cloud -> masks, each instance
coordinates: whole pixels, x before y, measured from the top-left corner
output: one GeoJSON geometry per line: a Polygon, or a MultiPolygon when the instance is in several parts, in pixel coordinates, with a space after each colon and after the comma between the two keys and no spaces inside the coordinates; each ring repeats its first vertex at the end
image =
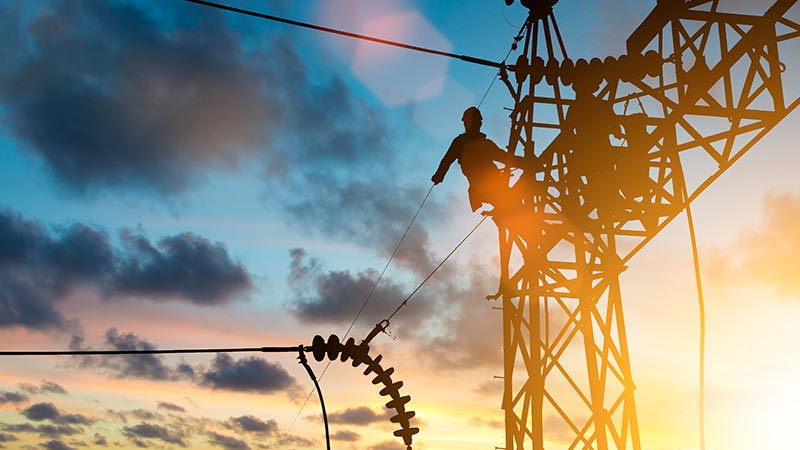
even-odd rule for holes
{"type": "Polygon", "coordinates": [[[479,417],[471,417],[468,421],[468,425],[472,427],[484,427],[502,429],[505,427],[505,423],[501,420],[497,420],[487,419],[479,417]]]}
{"type": "Polygon", "coordinates": [[[344,430],[339,430],[331,435],[331,440],[334,440],[348,442],[355,442],[361,439],[361,436],[357,433],[352,431],[344,430]]]}
{"type": "MultiPolygon", "coordinates": [[[[162,381],[190,380],[200,386],[218,390],[267,393],[284,392],[291,396],[296,395],[299,387],[294,378],[278,363],[272,363],[262,358],[253,356],[234,360],[229,354],[221,353],[215,356],[208,368],[201,365],[193,367],[184,362],[176,365],[168,365],[163,356],[152,354],[120,355],[85,355],[72,357],[72,364],[82,369],[97,369],[101,372],[116,378],[135,378],[162,381]]],[[[131,332],[121,332],[114,328],[106,330],[104,347],[116,350],[155,350],[158,346],[131,332]]],[[[73,335],[69,348],[73,350],[86,350],[83,336],[73,335]]],[[[179,406],[164,402],[158,402],[158,408],[172,411],[185,410],[179,406]]],[[[158,415],[145,410],[134,410],[141,419],[150,420],[158,415]]],[[[242,425],[248,419],[241,419],[238,423],[242,425]]],[[[255,421],[245,425],[255,425],[255,421]]]]}
{"type": "MultiPolygon", "coordinates": [[[[501,316],[491,314],[491,304],[483,300],[487,294],[496,292],[496,269],[491,269],[478,261],[455,266],[455,264],[425,285],[425,289],[416,294],[409,306],[393,319],[394,327],[402,336],[412,338],[418,354],[435,368],[445,370],[467,369],[477,367],[499,367],[502,361],[501,316]]],[[[326,271],[317,259],[309,257],[304,249],[292,249],[288,280],[291,296],[288,306],[290,313],[300,320],[314,323],[347,324],[354,318],[377,278],[378,274],[371,270],[355,274],[349,271],[326,271]]],[[[375,323],[387,317],[408,294],[410,290],[385,278],[375,291],[360,320],[375,323]]]]}
{"type": "Polygon", "coordinates": [[[197,305],[217,305],[227,303],[252,287],[252,281],[246,269],[239,263],[231,260],[225,247],[219,243],[213,243],[202,237],[189,233],[185,233],[161,239],[158,243],[158,248],[150,243],[146,238],[125,232],[122,235],[127,253],[121,260],[111,288],[114,295],[170,299],[187,299],[197,305]]]}
{"type": "Polygon", "coordinates": [[[474,390],[474,392],[482,396],[496,396],[502,393],[504,389],[504,384],[502,380],[490,380],[480,383],[474,390]]]}
{"type": "Polygon", "coordinates": [[[34,425],[30,423],[22,423],[20,424],[2,424],[2,430],[7,432],[18,433],[35,433],[47,438],[58,438],[61,436],[70,436],[82,433],[83,429],[68,425],[62,425],[44,424],[34,425]]]}
{"type": "Polygon", "coordinates": [[[13,442],[18,440],[18,438],[13,435],[5,433],[0,433],[0,443],[7,442],[13,442]]]}
{"type": "Polygon", "coordinates": [[[222,353],[217,355],[212,362],[210,367],[200,376],[200,384],[213,389],[221,389],[244,392],[270,393],[284,391],[291,393],[299,387],[294,379],[279,363],[271,363],[262,358],[253,356],[235,361],[230,355],[222,353]]]}
{"type": "Polygon", "coordinates": [[[45,380],[42,380],[39,386],[27,383],[20,383],[19,386],[21,390],[29,394],[53,394],[66,395],[68,394],[67,390],[57,383],[45,380]]]}
{"type": "Polygon", "coordinates": [[[41,447],[50,450],[76,450],[75,447],[70,446],[59,440],[54,439],[44,443],[40,444],[41,447]]]}
{"type": "Polygon", "coordinates": [[[228,422],[228,426],[242,432],[253,433],[270,436],[275,436],[278,432],[278,427],[277,422],[273,419],[271,419],[264,421],[252,415],[245,415],[247,416],[234,417],[230,418],[228,422]]]}
{"type": "Polygon", "coordinates": [[[31,405],[21,412],[27,419],[34,421],[42,421],[47,420],[57,424],[68,425],[92,425],[96,420],[81,414],[73,413],[62,413],[53,403],[47,402],[42,402],[31,405]]]}
{"type": "Polygon", "coordinates": [[[153,424],[146,422],[131,426],[127,426],[123,428],[123,433],[128,437],[134,440],[141,438],[164,441],[165,443],[178,445],[182,447],[186,447],[185,436],[180,430],[171,430],[166,427],[157,424],[153,424]]]}
{"type": "Polygon", "coordinates": [[[157,407],[159,409],[163,409],[167,411],[173,412],[182,413],[186,412],[186,409],[178,405],[171,403],[167,402],[163,402],[159,401],[157,407]]]}
{"type": "Polygon", "coordinates": [[[790,298],[797,298],[800,294],[800,280],[795,269],[800,265],[800,235],[797,231],[797,223],[800,223],[800,193],[770,193],[763,199],[763,224],[758,228],[745,230],[741,232],[736,240],[724,249],[713,249],[704,264],[712,281],[722,286],[752,283],[773,288],[779,295],[790,298]]]}
{"type": "Polygon", "coordinates": [[[144,237],[125,230],[121,232],[122,248],[115,249],[108,236],[101,230],[77,223],[49,228],[38,222],[27,220],[14,212],[0,210],[0,327],[20,326],[35,329],[73,330],[78,327],[58,311],[57,304],[78,287],[91,287],[107,299],[136,297],[154,301],[182,301],[202,306],[221,305],[239,299],[253,287],[251,277],[242,264],[232,259],[223,245],[190,233],[165,237],[154,244],[144,237]]]}
{"type": "Polygon", "coordinates": [[[42,7],[32,22],[16,28],[21,35],[6,40],[3,51],[16,55],[0,80],[0,100],[8,110],[9,131],[26,143],[26,149],[43,159],[61,184],[80,193],[96,187],[136,186],[172,194],[192,184],[202,169],[235,167],[237,160],[263,146],[272,122],[278,119],[280,109],[274,106],[266,55],[247,52],[237,32],[224,23],[225,16],[202,8],[182,7],[162,10],[160,16],[181,17],[167,25],[141,7],[130,3],[101,4],[88,0],[42,7]]]}
{"type": "Polygon", "coordinates": [[[31,406],[22,412],[23,415],[30,420],[36,421],[49,420],[54,420],[60,416],[60,411],[56,408],[54,404],[47,402],[43,403],[38,403],[31,406]]]}
{"type": "MultiPolygon", "coordinates": [[[[82,368],[98,368],[117,378],[138,378],[156,380],[174,380],[182,378],[181,373],[166,364],[162,356],[151,354],[131,355],[74,356],[72,362],[82,368]]],[[[105,334],[105,346],[110,349],[127,351],[138,350],[156,350],[156,345],[132,333],[121,333],[115,328],[109,328],[105,334]]],[[[74,336],[70,346],[70,350],[84,350],[82,336],[74,336]]]]}
{"type": "Polygon", "coordinates": [[[277,440],[278,445],[282,448],[288,446],[313,447],[318,445],[316,440],[309,439],[294,435],[288,434],[282,434],[277,440]]]}
{"type": "Polygon", "coordinates": [[[387,440],[368,447],[369,450],[406,450],[406,446],[396,441],[389,441],[387,440]]]}
{"type": "Polygon", "coordinates": [[[328,413],[328,419],[330,423],[363,426],[378,422],[386,421],[391,417],[392,412],[388,410],[382,412],[374,412],[371,408],[364,406],[360,406],[358,407],[348,408],[343,411],[328,413]]]}
{"type": "MultiPolygon", "coordinates": [[[[388,180],[361,181],[353,178],[338,183],[323,177],[310,177],[304,187],[319,195],[305,197],[286,207],[292,221],[302,227],[313,230],[326,237],[352,242],[372,249],[378,254],[388,258],[393,252],[424,196],[422,189],[405,189],[391,186],[388,180]]],[[[437,262],[429,248],[430,238],[420,219],[409,231],[393,260],[394,263],[411,270],[418,275],[427,275],[437,262]]],[[[427,205],[426,214],[432,218],[431,213],[443,207],[427,205]]]]}
{"type": "Polygon", "coordinates": [[[106,447],[109,445],[107,439],[104,435],[102,435],[99,433],[95,433],[94,436],[93,441],[93,445],[98,446],[106,447]]]}
{"type": "MultiPolygon", "coordinates": [[[[289,286],[294,296],[290,304],[291,311],[298,319],[315,323],[349,323],[356,314],[373,287],[379,275],[375,270],[369,270],[355,274],[348,271],[323,271],[321,264],[317,259],[308,257],[304,249],[294,249],[289,252],[292,258],[289,277],[289,286]]],[[[364,319],[370,321],[378,321],[382,319],[381,315],[387,314],[391,304],[398,304],[404,297],[404,289],[390,280],[384,279],[371,296],[372,305],[378,304],[385,305],[383,312],[374,307],[367,311],[364,319]]]]}
{"type": "Polygon", "coordinates": [[[223,435],[213,432],[209,433],[209,443],[216,446],[221,447],[227,450],[248,450],[251,448],[245,441],[229,436],[223,435]]]}
{"type": "Polygon", "coordinates": [[[18,392],[2,391],[0,394],[0,405],[9,403],[14,404],[25,403],[29,400],[28,396],[18,392]]]}

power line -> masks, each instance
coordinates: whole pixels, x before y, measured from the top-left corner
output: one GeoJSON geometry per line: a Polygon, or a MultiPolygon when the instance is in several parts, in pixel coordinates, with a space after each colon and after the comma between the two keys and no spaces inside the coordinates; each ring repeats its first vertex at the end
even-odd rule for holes
{"type": "MultiPolygon", "coordinates": [[[[353,327],[368,303],[386,272],[390,264],[396,255],[400,247],[429,197],[435,185],[434,183],[430,188],[415,213],[386,263],[383,269],[362,304],[360,308],[347,330],[342,340],[345,340],[349,335],[353,327]]],[[[310,391],[299,410],[287,429],[287,432],[289,432],[304,409],[314,391],[310,391]]],[[[323,369],[319,377],[319,381],[321,382],[332,361],[330,359],[323,369]]]]}
{"type": "Polygon", "coordinates": [[[497,62],[487,60],[466,55],[461,55],[419,46],[417,46],[346,31],[280,17],[203,0],[182,0],[187,2],[263,19],[338,35],[406,49],[434,55],[457,59],[469,63],[496,68],[500,68],[502,64],[497,62]]]}
{"type": "Polygon", "coordinates": [[[0,351],[0,356],[77,356],[100,355],[126,355],[149,354],[189,354],[212,353],[235,353],[250,352],[273,353],[285,352],[310,351],[310,347],[301,346],[277,347],[250,347],[228,348],[210,348],[188,349],[157,349],[135,350],[77,350],[55,351],[0,351]]]}
{"type": "Polygon", "coordinates": [[[407,305],[409,301],[423,286],[445,263],[460,247],[482,224],[490,216],[485,215],[473,228],[450,252],[429,274],[399,305],[396,309],[384,322],[388,323],[403,307],[407,305]]]}

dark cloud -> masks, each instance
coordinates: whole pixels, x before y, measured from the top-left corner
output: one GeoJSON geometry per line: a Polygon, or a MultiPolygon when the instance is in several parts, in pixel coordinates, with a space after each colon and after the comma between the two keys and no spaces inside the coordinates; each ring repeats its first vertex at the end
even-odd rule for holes
{"type": "Polygon", "coordinates": [[[223,435],[213,432],[209,433],[209,443],[215,446],[221,447],[227,450],[248,450],[251,448],[245,441],[229,436],[223,435]]]}
{"type": "MultiPolygon", "coordinates": [[[[163,356],[149,354],[131,355],[75,356],[72,361],[81,368],[98,368],[115,377],[122,378],[139,378],[155,380],[173,380],[181,377],[176,370],[165,363],[163,356]]],[[[115,328],[109,328],[105,334],[105,347],[115,350],[156,350],[156,345],[132,333],[121,333],[115,328]]],[[[69,349],[76,350],[86,350],[83,346],[83,338],[79,336],[74,336],[69,349]]]]}
{"type": "Polygon", "coordinates": [[[331,435],[331,440],[334,440],[348,442],[355,442],[361,439],[361,436],[357,433],[352,431],[344,430],[339,430],[331,435]]]}
{"type": "MultiPolygon", "coordinates": [[[[313,258],[308,258],[304,249],[292,249],[291,254],[292,260],[290,268],[289,285],[293,293],[291,312],[301,320],[316,323],[324,322],[331,323],[348,323],[356,314],[374,285],[379,275],[376,271],[370,270],[355,274],[348,271],[323,271],[320,262],[313,258]]],[[[404,288],[387,280],[383,280],[371,297],[372,304],[389,305],[398,303],[403,300],[404,288]]],[[[377,322],[386,311],[377,311],[373,307],[363,319],[377,322]]]]}
{"type": "Polygon", "coordinates": [[[45,380],[41,380],[43,381],[38,386],[28,383],[23,383],[19,384],[20,389],[25,392],[31,394],[52,394],[67,395],[68,393],[66,389],[57,383],[45,380]]]}
{"type": "MultiPolygon", "coordinates": [[[[0,100],[8,110],[8,129],[27,144],[26,149],[41,157],[62,183],[78,193],[97,187],[144,187],[168,194],[185,189],[210,169],[235,167],[240,160],[265,149],[263,158],[268,176],[293,187],[306,187],[299,199],[285,201],[287,214],[294,215],[308,199],[315,198],[324,190],[338,191],[349,176],[344,167],[355,169],[366,180],[377,180],[390,171],[392,134],[383,117],[384,111],[357,98],[339,77],[329,76],[310,54],[299,55],[292,40],[275,35],[242,37],[241,28],[228,26],[225,15],[191,5],[160,9],[158,19],[137,5],[128,3],[100,4],[87,0],[40,12],[26,27],[14,8],[7,8],[6,14],[15,18],[6,29],[0,55],[8,54],[6,69],[0,72],[0,100]],[[248,45],[243,39],[257,39],[258,46],[248,45]],[[308,124],[318,124],[310,134],[308,124]]],[[[361,210],[347,202],[348,211],[361,210]]],[[[334,204],[322,206],[333,211],[334,204]]]]}
{"type": "Polygon", "coordinates": [[[189,299],[192,303],[200,305],[216,305],[230,302],[252,286],[252,281],[246,269],[239,263],[231,260],[226,248],[220,243],[213,243],[202,237],[189,233],[185,233],[161,239],[157,247],[150,243],[146,238],[128,233],[122,234],[127,254],[121,260],[111,288],[115,295],[151,298],[162,298],[189,299]]]}
{"type": "Polygon", "coordinates": [[[278,427],[277,423],[273,418],[265,421],[251,415],[229,418],[228,426],[243,432],[254,433],[270,436],[278,435],[278,427]]]}
{"type": "Polygon", "coordinates": [[[0,273],[0,327],[14,327],[19,326],[37,330],[48,329],[66,330],[70,328],[70,321],[60,312],[56,308],[56,303],[64,294],[53,289],[42,280],[37,281],[26,274],[18,273],[9,273],[3,269],[0,273]]]}
{"type": "Polygon", "coordinates": [[[53,404],[49,402],[44,402],[35,404],[22,411],[23,415],[30,420],[36,421],[51,420],[57,419],[61,414],[57,407],[53,404]]]}
{"type": "Polygon", "coordinates": [[[0,433],[0,443],[7,442],[13,442],[18,440],[19,439],[15,436],[10,434],[4,433],[0,433]]]}
{"type": "Polygon", "coordinates": [[[65,425],[90,425],[97,420],[77,413],[62,413],[53,403],[47,402],[40,402],[32,405],[20,412],[29,420],[38,421],[48,420],[55,423],[65,425]]]}
{"type": "Polygon", "coordinates": [[[164,441],[166,443],[178,445],[182,447],[186,447],[185,436],[180,430],[172,430],[160,425],[144,422],[133,426],[127,426],[123,428],[123,433],[133,440],[141,438],[164,441]]]}
{"type": "Polygon", "coordinates": [[[40,424],[36,425],[29,423],[23,423],[19,424],[3,424],[2,429],[3,431],[15,433],[34,433],[47,438],[58,438],[62,436],[70,436],[82,433],[83,429],[69,425],[40,424]]]}
{"type": "MultiPolygon", "coordinates": [[[[491,313],[491,304],[483,300],[487,294],[497,292],[496,269],[490,269],[478,261],[452,266],[425,285],[424,290],[417,293],[405,309],[393,319],[393,329],[405,337],[413,338],[419,354],[436,369],[449,370],[488,366],[499,367],[502,361],[501,316],[491,313]]],[[[370,270],[357,274],[347,271],[325,271],[318,259],[309,257],[304,249],[292,249],[288,282],[291,292],[288,310],[300,320],[317,323],[347,324],[354,318],[374,284],[378,274],[370,270]]],[[[361,322],[375,323],[387,317],[406,297],[409,290],[385,277],[372,296],[369,305],[360,317],[361,322]]]]}
{"type": "Polygon", "coordinates": [[[156,301],[184,301],[203,306],[224,304],[240,298],[253,287],[250,275],[240,263],[232,259],[223,245],[190,233],[166,237],[154,244],[144,237],[125,230],[121,234],[122,248],[114,249],[109,238],[103,231],[80,224],[47,228],[40,223],[28,220],[10,211],[0,210],[0,327],[21,326],[34,329],[73,329],[77,328],[58,311],[57,304],[79,286],[89,286],[108,299],[135,297],[156,301]]]}
{"type": "MultiPolygon", "coordinates": [[[[289,304],[289,311],[300,320],[315,323],[347,324],[355,317],[378,279],[379,273],[371,269],[355,274],[349,271],[325,271],[320,261],[313,257],[309,257],[304,249],[292,249],[290,252],[291,260],[288,284],[292,294],[289,304]]],[[[364,309],[361,320],[372,323],[377,323],[393,311],[408,294],[408,289],[385,276],[370,297],[369,307],[364,309]]],[[[419,294],[414,308],[407,308],[404,315],[397,320],[404,323],[415,323],[430,312],[431,303],[424,294],[419,294]]]]}
{"type": "Polygon", "coordinates": [[[59,440],[53,440],[49,441],[45,443],[40,444],[41,447],[50,450],[76,450],[75,447],[70,446],[63,442],[59,440]]]}
{"type": "Polygon", "coordinates": [[[12,404],[25,403],[29,400],[28,396],[18,392],[2,391],[0,394],[0,405],[10,403],[12,404]]]}
{"type": "Polygon", "coordinates": [[[274,107],[264,56],[245,52],[238,33],[224,24],[225,15],[191,6],[161,9],[161,17],[176,15],[181,19],[162,24],[144,8],[130,3],[109,4],[79,0],[44,9],[13,39],[7,39],[3,51],[17,54],[0,80],[0,99],[8,110],[8,129],[27,143],[27,149],[42,158],[62,184],[80,193],[94,187],[136,186],[168,193],[183,190],[197,178],[199,169],[232,167],[241,156],[262,147],[280,109],[274,107]]]}
{"type": "MultiPolygon", "coordinates": [[[[425,194],[422,190],[413,189],[405,190],[387,186],[385,182],[366,182],[349,180],[337,185],[326,179],[311,178],[307,187],[319,191],[319,197],[310,197],[302,203],[298,202],[287,207],[293,222],[314,230],[325,237],[348,241],[370,248],[381,256],[390,257],[425,194]],[[315,183],[321,183],[325,186],[315,187],[315,183]],[[321,203],[318,198],[325,198],[321,203]]],[[[419,220],[409,231],[393,259],[394,263],[411,270],[418,275],[427,275],[437,262],[430,250],[430,236],[419,220]]],[[[426,214],[430,216],[430,204],[426,214]]],[[[442,207],[433,206],[434,210],[442,207]]]]}
{"type": "MultiPolygon", "coordinates": [[[[209,367],[199,366],[193,367],[184,362],[173,366],[166,362],[163,356],[151,354],[89,356],[74,356],[71,364],[84,369],[94,369],[116,378],[135,378],[162,381],[191,380],[200,386],[221,390],[267,393],[284,392],[291,396],[297,395],[298,386],[294,378],[278,363],[272,363],[260,357],[250,357],[234,360],[229,354],[220,353],[214,358],[209,367]]],[[[156,345],[133,333],[123,333],[114,328],[106,330],[104,347],[116,350],[151,350],[158,349],[156,345]]],[[[127,413],[144,420],[152,420],[161,416],[147,410],[135,410],[125,413],[111,412],[125,422],[127,413]]],[[[70,350],[87,350],[82,336],[74,335],[70,344],[70,350]]],[[[159,401],[158,408],[178,412],[186,411],[181,406],[159,401]]],[[[242,419],[239,424],[243,423],[248,419],[242,419]]]]}
{"type": "Polygon", "coordinates": [[[362,426],[371,424],[377,422],[387,421],[391,415],[391,411],[387,410],[380,412],[374,412],[371,408],[364,406],[348,408],[343,411],[328,413],[328,422],[336,424],[358,425],[362,426]]]}
{"type": "Polygon", "coordinates": [[[99,433],[95,433],[93,439],[93,445],[98,446],[106,447],[109,445],[107,439],[104,435],[102,435],[99,433]]]}
{"type": "Polygon", "coordinates": [[[175,404],[167,402],[158,402],[157,408],[159,409],[163,409],[167,411],[174,412],[182,413],[186,412],[185,408],[175,404]]]}
{"type": "Polygon", "coordinates": [[[298,385],[292,376],[278,363],[271,363],[262,358],[254,356],[240,359],[236,362],[229,354],[218,354],[213,360],[211,365],[201,376],[200,384],[215,389],[221,389],[245,392],[271,393],[282,391],[293,392],[298,385]]]}

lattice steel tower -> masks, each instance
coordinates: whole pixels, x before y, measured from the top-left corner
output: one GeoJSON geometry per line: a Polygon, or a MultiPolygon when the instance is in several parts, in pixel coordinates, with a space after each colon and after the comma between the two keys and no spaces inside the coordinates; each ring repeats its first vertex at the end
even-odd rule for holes
{"type": "Polygon", "coordinates": [[[500,232],[501,280],[497,298],[502,300],[504,357],[506,449],[563,448],[565,439],[551,431],[568,429],[567,449],[641,449],[619,280],[626,262],[697,196],[798,105],[797,93],[783,93],[787,67],[779,57],[779,48],[800,34],[800,25],[787,18],[797,0],[780,0],[757,14],[723,13],[724,0],[659,0],[654,10],[627,40],[627,55],[570,61],[552,9],[559,0],[527,0],[520,3],[529,10],[515,62],[501,68],[501,76],[514,100],[508,151],[525,157],[528,163],[522,174],[510,181],[511,188],[495,206],[493,216],[500,232]]]}

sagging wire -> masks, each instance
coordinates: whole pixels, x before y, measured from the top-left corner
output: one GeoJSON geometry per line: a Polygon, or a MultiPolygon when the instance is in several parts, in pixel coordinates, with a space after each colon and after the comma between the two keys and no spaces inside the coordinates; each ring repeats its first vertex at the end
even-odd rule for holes
{"type": "MultiPolygon", "coordinates": [[[[432,184],[416,211],[390,256],[377,279],[365,299],[356,315],[344,335],[343,339],[346,339],[371,298],[389,266],[395,257],[401,245],[404,241],[424,206],[431,194],[435,184],[432,184]]],[[[304,409],[313,392],[313,389],[307,396],[298,412],[286,430],[289,432],[297,420],[304,409]]],[[[319,380],[321,381],[330,366],[331,361],[328,361],[320,375],[319,380]]]]}
{"type": "MultiPolygon", "coordinates": [[[[705,307],[700,268],[699,257],[696,235],[693,218],[689,201],[687,201],[685,208],[691,243],[693,258],[695,277],[698,298],[699,316],[699,384],[698,392],[699,400],[698,404],[699,426],[700,449],[705,450],[705,337],[706,333],[705,320],[705,307]]],[[[683,197],[688,199],[688,192],[684,183],[683,188],[683,197]]]]}
{"type": "Polygon", "coordinates": [[[221,348],[181,349],[154,349],[132,350],[77,350],[55,351],[0,351],[0,356],[79,356],[102,355],[108,356],[119,355],[143,355],[166,354],[190,354],[213,353],[259,352],[263,353],[294,352],[299,352],[298,361],[306,370],[314,384],[320,400],[325,428],[327,450],[331,449],[327,416],[322,393],[319,383],[310,367],[307,363],[307,359],[304,353],[312,349],[303,345],[289,347],[255,347],[221,348]]]}
{"type": "Polygon", "coordinates": [[[387,318],[376,324],[376,325],[364,341],[365,343],[369,343],[378,334],[382,332],[386,332],[386,328],[390,325],[390,321],[401,309],[407,305],[412,298],[446,262],[468,239],[485,221],[489,216],[485,214],[482,218],[471,230],[425,278],[397,307],[387,318]]]}

